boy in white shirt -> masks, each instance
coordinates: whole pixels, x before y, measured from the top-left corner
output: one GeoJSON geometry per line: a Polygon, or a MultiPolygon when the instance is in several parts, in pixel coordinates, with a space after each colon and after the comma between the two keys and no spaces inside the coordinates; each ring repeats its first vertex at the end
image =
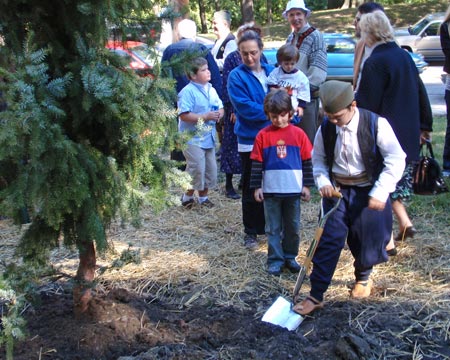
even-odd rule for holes
{"type": "Polygon", "coordinates": [[[385,249],[390,239],[392,230],[392,212],[389,196],[402,176],[405,165],[405,155],[392,129],[387,120],[367,110],[357,108],[351,83],[338,81],[328,81],[321,86],[319,94],[326,117],[316,134],[312,156],[314,180],[324,202],[324,212],[329,211],[337,200],[331,196],[334,189],[339,190],[343,198],[338,208],[328,219],[313,258],[313,268],[310,276],[311,286],[310,295],[294,306],[294,310],[304,316],[323,306],[323,296],[330,284],[342,250],[346,241],[355,260],[354,264],[356,281],[351,293],[352,298],[365,298],[370,296],[372,282],[370,275],[374,265],[387,261],[388,257],[385,249]]]}

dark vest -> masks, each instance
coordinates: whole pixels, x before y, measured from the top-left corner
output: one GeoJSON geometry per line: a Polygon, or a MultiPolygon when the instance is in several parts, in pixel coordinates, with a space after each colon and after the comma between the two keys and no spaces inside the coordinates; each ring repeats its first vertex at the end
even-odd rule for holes
{"type": "Polygon", "coordinates": [[[216,58],[217,59],[223,59],[223,55],[227,44],[228,42],[235,39],[235,37],[231,32],[225,39],[222,43],[217,53],[216,58]]]}
{"type": "MultiPolygon", "coordinates": [[[[378,178],[383,168],[383,158],[376,144],[377,139],[378,119],[378,115],[365,109],[359,109],[360,119],[357,131],[357,136],[364,164],[369,181],[370,181],[373,185],[378,178]]],[[[321,128],[322,134],[330,180],[333,179],[332,174],[332,166],[334,162],[334,152],[337,136],[336,125],[329,122],[327,118],[322,123],[321,128]]]]}

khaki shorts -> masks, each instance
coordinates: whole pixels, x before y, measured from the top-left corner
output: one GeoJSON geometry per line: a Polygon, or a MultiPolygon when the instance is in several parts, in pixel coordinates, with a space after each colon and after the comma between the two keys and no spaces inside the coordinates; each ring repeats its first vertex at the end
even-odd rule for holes
{"type": "Polygon", "coordinates": [[[187,148],[183,152],[186,159],[186,170],[192,178],[192,189],[199,190],[209,189],[215,187],[217,183],[217,166],[215,152],[215,148],[207,149],[203,149],[195,145],[188,144],[187,148]]]}

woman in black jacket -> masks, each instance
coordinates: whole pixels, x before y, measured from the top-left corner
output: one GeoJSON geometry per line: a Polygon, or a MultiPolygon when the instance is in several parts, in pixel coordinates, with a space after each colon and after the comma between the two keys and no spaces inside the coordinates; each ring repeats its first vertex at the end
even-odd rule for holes
{"type": "Polygon", "coordinates": [[[443,176],[450,176],[450,75],[450,38],[449,34],[450,20],[450,5],[445,15],[444,20],[440,28],[440,37],[441,45],[443,52],[445,56],[445,61],[443,69],[447,74],[446,78],[445,89],[445,97],[447,112],[447,125],[446,129],[445,142],[443,154],[443,176]]]}

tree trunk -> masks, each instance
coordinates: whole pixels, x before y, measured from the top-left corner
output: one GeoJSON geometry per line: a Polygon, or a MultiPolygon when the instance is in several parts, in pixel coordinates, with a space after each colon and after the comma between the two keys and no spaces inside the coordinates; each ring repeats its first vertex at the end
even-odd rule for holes
{"type": "Polygon", "coordinates": [[[342,7],[344,2],[344,0],[328,0],[327,9],[338,9],[342,7]]]}
{"type": "Polygon", "coordinates": [[[206,11],[205,7],[204,0],[198,0],[199,12],[201,23],[201,33],[205,33],[204,34],[208,32],[207,26],[206,11]]]}
{"type": "Polygon", "coordinates": [[[348,8],[352,8],[353,4],[353,1],[351,0],[345,0],[344,3],[341,8],[344,9],[348,8]]]}
{"type": "Polygon", "coordinates": [[[253,0],[241,0],[241,4],[242,18],[243,23],[254,21],[254,13],[253,0]]]}
{"type": "Polygon", "coordinates": [[[93,281],[95,276],[96,258],[96,253],[93,241],[83,241],[79,246],[79,265],[75,279],[76,283],[73,290],[74,312],[75,316],[79,317],[84,315],[88,309],[89,303],[92,297],[91,290],[93,281]]]}
{"type": "Polygon", "coordinates": [[[170,0],[169,3],[173,7],[174,11],[179,13],[182,15],[181,16],[174,19],[173,26],[173,37],[172,42],[176,42],[179,40],[177,30],[178,23],[182,20],[186,18],[189,18],[189,0],[170,0]]]}
{"type": "Polygon", "coordinates": [[[272,24],[273,20],[272,15],[272,0],[267,0],[266,3],[267,8],[266,15],[266,19],[268,24],[272,24]]]}

